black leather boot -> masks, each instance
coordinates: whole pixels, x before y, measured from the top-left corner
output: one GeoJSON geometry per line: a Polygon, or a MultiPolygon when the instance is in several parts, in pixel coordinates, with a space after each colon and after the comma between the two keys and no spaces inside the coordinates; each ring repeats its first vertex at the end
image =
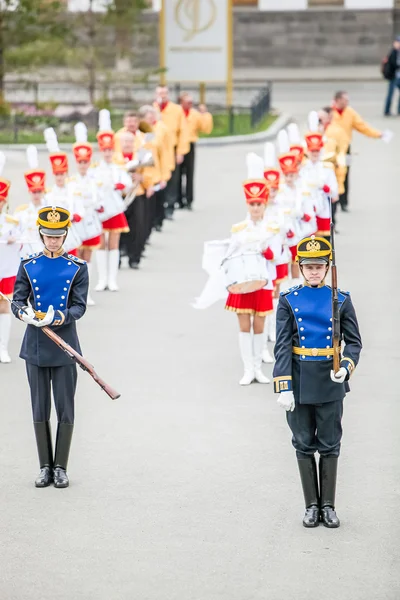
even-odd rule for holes
{"type": "Polygon", "coordinates": [[[335,504],[336,486],[338,457],[327,457],[321,456],[319,464],[321,495],[321,507],[320,518],[324,525],[329,528],[338,528],[340,525],[340,521],[335,512],[335,504]]]}
{"type": "Polygon", "coordinates": [[[306,509],[305,515],[303,519],[303,526],[309,528],[317,527],[319,524],[319,506],[318,483],[317,470],[314,455],[313,457],[302,459],[298,459],[298,464],[303,491],[306,509]]]}
{"type": "Polygon", "coordinates": [[[34,422],[34,426],[40,467],[40,473],[35,481],[35,487],[41,488],[49,486],[53,481],[53,450],[52,445],[50,424],[47,420],[46,422],[34,422]]]}
{"type": "Polygon", "coordinates": [[[68,463],[69,454],[74,424],[63,423],[59,423],[57,431],[56,446],[54,464],[54,487],[59,488],[65,488],[69,486],[69,480],[66,471],[68,463]]]}

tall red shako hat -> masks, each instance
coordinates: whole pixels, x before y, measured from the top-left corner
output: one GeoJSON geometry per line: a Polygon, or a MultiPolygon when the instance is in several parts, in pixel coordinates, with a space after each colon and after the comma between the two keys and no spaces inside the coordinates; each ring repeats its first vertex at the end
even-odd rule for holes
{"type": "Polygon", "coordinates": [[[290,123],[287,128],[290,145],[290,151],[297,156],[298,161],[300,166],[304,158],[304,154],[305,148],[302,140],[300,134],[298,126],[294,123],[290,123]]]}
{"type": "Polygon", "coordinates": [[[82,121],[75,124],[74,130],[76,142],[73,146],[73,151],[75,158],[76,162],[90,162],[92,158],[93,150],[91,144],[87,140],[87,129],[86,125],[82,121]]]}
{"type": "Polygon", "coordinates": [[[290,149],[288,134],[286,130],[280,130],[277,137],[278,151],[279,151],[278,158],[279,163],[281,170],[284,175],[291,173],[298,173],[300,166],[300,164],[296,155],[290,149]]]}
{"type": "Polygon", "coordinates": [[[262,158],[254,153],[248,153],[246,157],[247,171],[247,178],[243,183],[243,187],[247,204],[257,203],[267,203],[269,195],[269,189],[263,175],[263,167],[264,167],[262,158]]]}
{"type": "Polygon", "coordinates": [[[270,188],[275,189],[279,189],[280,179],[280,172],[277,167],[276,162],[276,154],[274,145],[271,141],[264,144],[264,177],[268,184],[270,188]]]}
{"type": "Polygon", "coordinates": [[[2,177],[1,177],[6,161],[6,157],[4,153],[0,151],[0,202],[7,202],[8,200],[8,195],[11,183],[10,181],[2,177]]]}
{"type": "Polygon", "coordinates": [[[319,119],[318,118],[318,113],[315,111],[310,111],[308,118],[308,122],[309,130],[305,136],[306,145],[309,152],[316,152],[322,150],[324,144],[323,139],[323,135],[318,130],[319,119]]]}
{"type": "Polygon", "coordinates": [[[63,174],[68,172],[68,158],[66,153],[61,151],[60,150],[56,133],[53,128],[46,128],[44,131],[44,136],[46,143],[47,148],[49,152],[49,158],[51,163],[52,171],[54,175],[63,174]]]}
{"type": "Polygon", "coordinates": [[[108,149],[114,150],[114,132],[112,129],[111,122],[110,111],[106,109],[102,109],[99,113],[99,130],[97,134],[97,139],[100,152],[108,149]]]}
{"type": "Polygon", "coordinates": [[[45,179],[46,175],[44,170],[39,169],[38,152],[36,147],[32,145],[29,145],[26,151],[27,161],[30,169],[24,173],[25,180],[27,184],[29,192],[45,192],[45,179]]]}

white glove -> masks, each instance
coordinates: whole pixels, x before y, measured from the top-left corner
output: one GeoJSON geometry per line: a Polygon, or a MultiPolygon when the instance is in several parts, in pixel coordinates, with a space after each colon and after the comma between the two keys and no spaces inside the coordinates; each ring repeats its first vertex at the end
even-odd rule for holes
{"type": "Polygon", "coordinates": [[[42,320],[35,320],[32,324],[36,326],[37,327],[43,327],[49,325],[53,322],[54,318],[54,309],[52,305],[50,305],[47,312],[45,316],[42,320]]]}
{"type": "Polygon", "coordinates": [[[347,369],[345,367],[341,367],[337,373],[336,373],[332,370],[331,369],[330,376],[332,381],[336,383],[343,383],[347,377],[348,373],[347,369]]]}
{"type": "Polygon", "coordinates": [[[27,324],[33,324],[36,319],[35,314],[31,306],[29,306],[24,309],[24,311],[21,310],[20,315],[21,320],[27,324]]]}
{"type": "Polygon", "coordinates": [[[395,134],[391,131],[389,130],[384,130],[382,133],[381,138],[383,142],[388,143],[391,141],[394,135],[395,134]]]}
{"type": "Polygon", "coordinates": [[[278,405],[279,405],[287,411],[289,411],[293,412],[295,407],[295,401],[294,396],[292,391],[288,391],[286,392],[282,392],[280,393],[277,401],[278,405]]]}

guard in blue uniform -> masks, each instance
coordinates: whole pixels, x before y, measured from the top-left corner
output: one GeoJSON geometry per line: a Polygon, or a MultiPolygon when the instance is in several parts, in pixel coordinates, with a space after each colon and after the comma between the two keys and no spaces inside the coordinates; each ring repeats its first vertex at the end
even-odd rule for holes
{"type": "Polygon", "coordinates": [[[85,262],[65,252],[63,246],[70,224],[70,215],[67,210],[57,207],[43,207],[38,214],[39,233],[44,244],[44,251],[22,260],[16,280],[13,299],[18,306],[13,305],[14,315],[28,325],[21,348],[20,357],[25,360],[28,379],[30,387],[34,426],[41,472],[35,482],[36,487],[48,487],[53,481],[56,488],[68,488],[69,482],[66,472],[74,422],[74,401],[77,379],[77,369],[75,363],[40,329],[44,326],[49,326],[66,342],[81,354],[76,328],[76,321],[82,317],[86,311],[88,288],[88,270],[85,262]],[[52,388],[58,423],[54,456],[50,430],[51,388],[52,388]]]}
{"type": "Polygon", "coordinates": [[[332,528],[339,527],[340,523],[335,511],[335,496],[338,458],[340,453],[342,430],[343,399],[350,389],[348,381],[358,363],[362,345],[356,315],[349,293],[339,291],[340,321],[341,336],[345,344],[338,373],[333,372],[332,317],[332,289],[324,283],[329,269],[332,248],[330,242],[324,238],[312,236],[301,241],[297,248],[297,257],[304,280],[303,284],[281,293],[277,313],[277,336],[275,348],[274,387],[279,396],[278,402],[287,412],[287,420],[293,435],[292,442],[296,451],[306,508],[303,526],[316,528],[321,520],[325,526],[332,528]],[[319,485],[315,455],[316,451],[320,454],[319,467],[319,485]]]}

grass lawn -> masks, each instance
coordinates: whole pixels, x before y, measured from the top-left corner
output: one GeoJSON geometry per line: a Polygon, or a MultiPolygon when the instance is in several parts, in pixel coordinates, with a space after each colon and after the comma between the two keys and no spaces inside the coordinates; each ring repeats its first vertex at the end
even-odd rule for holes
{"type": "Polygon", "coordinates": [[[245,113],[235,114],[233,118],[233,132],[230,131],[230,119],[228,113],[222,113],[220,114],[214,114],[214,128],[210,136],[201,134],[200,137],[219,137],[231,135],[242,135],[260,132],[266,130],[276,120],[277,115],[267,114],[254,129],[251,125],[250,113],[245,113]]]}
{"type": "MultiPolygon", "coordinates": [[[[242,113],[233,115],[233,131],[230,131],[230,118],[228,113],[218,113],[214,115],[214,129],[210,136],[202,135],[199,137],[220,137],[230,135],[240,135],[254,133],[264,131],[274,122],[277,117],[271,114],[266,115],[264,119],[254,128],[252,128],[250,118],[250,113],[242,113]]],[[[21,124],[15,133],[11,123],[7,123],[7,126],[0,127],[0,144],[11,144],[15,143],[24,144],[40,144],[44,143],[43,133],[37,129],[21,124]]],[[[65,134],[58,133],[58,139],[59,143],[74,143],[73,127],[71,125],[71,133],[65,134]]],[[[122,126],[122,115],[117,118],[113,119],[113,126],[115,130],[122,126]]],[[[97,130],[89,128],[89,141],[95,142],[97,130]]]]}

